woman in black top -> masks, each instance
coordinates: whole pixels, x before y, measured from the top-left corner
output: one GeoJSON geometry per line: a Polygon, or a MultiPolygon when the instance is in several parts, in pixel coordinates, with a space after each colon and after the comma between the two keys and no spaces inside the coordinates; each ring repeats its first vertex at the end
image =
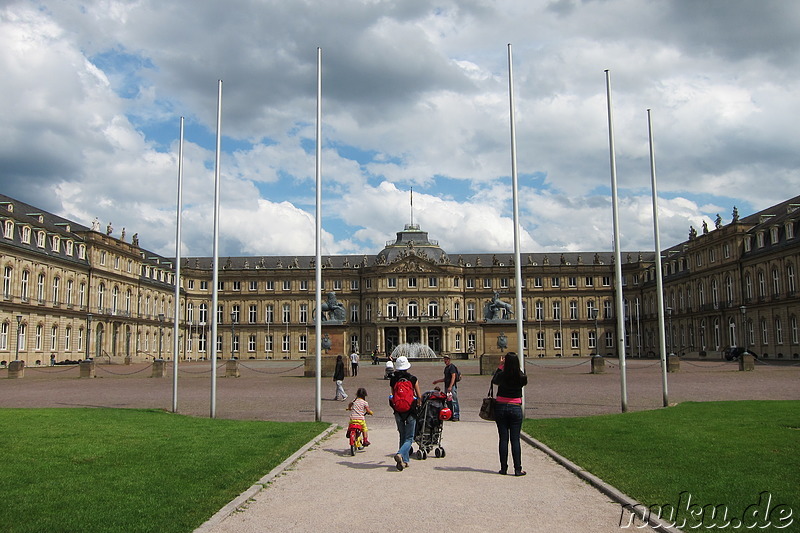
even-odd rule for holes
{"type": "Polygon", "coordinates": [[[515,476],[523,476],[527,473],[522,469],[521,458],[520,434],[523,419],[522,404],[522,390],[527,384],[527,375],[521,371],[519,358],[516,353],[510,352],[501,359],[500,367],[495,371],[491,382],[498,386],[496,397],[495,418],[499,436],[499,455],[501,468],[499,473],[503,475],[507,474],[508,466],[508,450],[510,441],[515,476]]]}
{"type": "Polygon", "coordinates": [[[338,355],[336,360],[334,373],[333,375],[333,379],[336,384],[336,392],[334,400],[341,400],[343,401],[348,397],[343,387],[343,382],[345,375],[345,369],[342,355],[338,355]]]}

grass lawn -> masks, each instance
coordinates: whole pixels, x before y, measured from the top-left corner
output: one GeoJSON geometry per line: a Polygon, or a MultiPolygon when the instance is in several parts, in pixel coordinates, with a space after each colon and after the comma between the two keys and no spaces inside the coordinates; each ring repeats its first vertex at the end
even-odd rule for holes
{"type": "Polygon", "coordinates": [[[4,455],[0,476],[2,503],[0,507],[0,529],[5,532],[190,532],[327,427],[326,423],[289,423],[192,418],[156,410],[104,409],[0,409],[0,448],[4,455]]]}
{"type": "Polygon", "coordinates": [[[722,402],[684,403],[668,409],[582,418],[525,420],[523,430],[590,472],[652,509],[670,510],[669,504],[678,511],[674,515],[679,528],[684,517],[688,520],[684,527],[713,525],[715,530],[799,531],[800,524],[800,401],[737,401],[722,402]],[[791,526],[777,530],[776,525],[787,524],[786,511],[791,510],[791,526]],[[695,519],[685,510],[694,504],[695,519]],[[761,529],[769,521],[773,529],[761,529]],[[727,518],[720,514],[727,509],[727,518]],[[711,516],[712,507],[718,515],[711,516]]]}

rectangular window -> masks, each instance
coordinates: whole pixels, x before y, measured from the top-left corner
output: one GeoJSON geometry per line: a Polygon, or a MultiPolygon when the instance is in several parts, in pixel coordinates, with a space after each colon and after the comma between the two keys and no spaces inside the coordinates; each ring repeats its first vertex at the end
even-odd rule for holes
{"type": "Polygon", "coordinates": [[[248,338],[248,352],[252,352],[251,353],[256,351],[256,335],[249,335],[248,338]]]}
{"type": "Polygon", "coordinates": [[[475,287],[475,282],[474,278],[467,278],[466,281],[466,288],[469,289],[474,289],[475,287]]]}
{"type": "Polygon", "coordinates": [[[471,302],[467,303],[467,321],[470,322],[474,322],[475,320],[475,304],[474,302],[471,302]]]}
{"type": "Polygon", "coordinates": [[[501,278],[500,283],[500,287],[503,288],[508,288],[509,286],[509,279],[507,278],[501,278]]]}
{"type": "Polygon", "coordinates": [[[561,302],[559,301],[556,301],[552,302],[552,316],[553,320],[560,320],[561,318],[561,302]]]}
{"type": "Polygon", "coordinates": [[[274,291],[274,281],[272,280],[268,280],[265,284],[265,289],[268,291],[274,291]]]}
{"type": "Polygon", "coordinates": [[[559,350],[562,348],[561,337],[561,333],[557,331],[555,332],[554,333],[554,348],[559,350]]]}
{"type": "Polygon", "coordinates": [[[593,287],[593,277],[592,277],[589,276],[585,277],[585,286],[588,287],[593,287]]]}
{"type": "Polygon", "coordinates": [[[271,303],[265,307],[265,321],[267,324],[274,323],[274,307],[271,303]]]}
{"type": "Polygon", "coordinates": [[[200,281],[200,290],[207,291],[208,289],[208,281],[200,281]]]}
{"type": "Polygon", "coordinates": [[[290,335],[286,334],[284,334],[282,338],[282,352],[287,353],[290,351],[290,335]]]}
{"type": "Polygon", "coordinates": [[[613,348],[614,344],[613,333],[611,332],[606,332],[605,335],[605,342],[606,348],[613,348]]]}
{"type": "Polygon", "coordinates": [[[483,288],[490,288],[492,287],[492,283],[491,278],[484,278],[483,283],[483,288]]]}
{"type": "Polygon", "coordinates": [[[304,323],[302,324],[308,323],[308,304],[301,304],[300,307],[299,311],[299,315],[300,323],[304,323]]]}
{"type": "Polygon", "coordinates": [[[290,323],[291,319],[290,304],[284,304],[282,308],[282,319],[283,323],[290,323]]]}
{"type": "Polygon", "coordinates": [[[579,336],[578,332],[572,332],[571,335],[571,348],[574,349],[578,349],[579,347],[579,336]]]}
{"type": "Polygon", "coordinates": [[[558,277],[552,277],[551,280],[551,287],[556,288],[560,287],[560,278],[558,277]]]}
{"type": "Polygon", "coordinates": [[[602,284],[604,287],[608,287],[611,286],[611,280],[610,276],[603,276],[602,280],[602,284]]]}
{"type": "Polygon", "coordinates": [[[353,279],[351,280],[350,281],[350,290],[355,291],[359,290],[359,280],[357,279],[353,279]]]}
{"type": "Polygon", "coordinates": [[[250,306],[249,304],[248,317],[248,323],[253,324],[257,323],[257,307],[255,304],[251,304],[250,306]]]}
{"type": "Polygon", "coordinates": [[[574,288],[577,287],[577,278],[573,276],[570,276],[568,279],[568,285],[570,288],[574,288]]]}
{"type": "Polygon", "coordinates": [[[301,352],[307,352],[308,348],[307,335],[303,334],[302,333],[299,337],[298,350],[301,352]]]}
{"type": "Polygon", "coordinates": [[[438,278],[436,277],[429,277],[428,280],[428,284],[430,288],[434,288],[438,287],[438,278]]]}
{"type": "Polygon", "coordinates": [[[291,289],[291,281],[289,280],[283,280],[282,283],[282,290],[286,291],[290,291],[291,289]]]}
{"type": "Polygon", "coordinates": [[[408,288],[417,288],[417,278],[415,277],[409,277],[407,280],[408,284],[408,288]]]}
{"type": "Polygon", "coordinates": [[[534,278],[534,288],[542,288],[543,284],[542,279],[543,278],[538,276],[534,278]]]}
{"type": "Polygon", "coordinates": [[[249,283],[249,291],[257,291],[258,287],[258,282],[255,280],[250,280],[249,283]]]}
{"type": "Polygon", "coordinates": [[[544,332],[539,331],[538,333],[537,331],[537,349],[540,350],[544,350],[545,348],[545,336],[544,332]]]}
{"type": "Polygon", "coordinates": [[[241,291],[241,282],[239,281],[233,281],[233,290],[236,291],[241,291]]]}
{"type": "Polygon", "coordinates": [[[226,290],[224,289],[225,285],[225,282],[220,280],[219,282],[218,280],[218,291],[222,292],[222,291],[226,290]]]}
{"type": "Polygon", "coordinates": [[[308,280],[300,280],[300,283],[299,290],[303,291],[307,291],[308,289],[308,280]]]}
{"type": "Polygon", "coordinates": [[[388,288],[397,288],[397,278],[395,277],[389,277],[387,280],[387,284],[388,288]]]}
{"type": "Polygon", "coordinates": [[[273,335],[270,334],[265,337],[265,352],[269,353],[273,352],[273,335]]]}
{"type": "Polygon", "coordinates": [[[337,291],[341,291],[342,289],[342,280],[334,280],[333,283],[333,290],[337,291]]]}

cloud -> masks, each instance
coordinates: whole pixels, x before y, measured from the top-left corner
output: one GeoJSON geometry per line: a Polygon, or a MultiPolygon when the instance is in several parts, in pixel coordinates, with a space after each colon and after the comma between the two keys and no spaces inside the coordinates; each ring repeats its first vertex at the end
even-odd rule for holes
{"type": "Polygon", "coordinates": [[[142,0],[16,1],[0,6],[0,63],[5,79],[0,88],[0,162],[5,193],[89,225],[94,216],[140,236],[141,245],[165,255],[174,254],[178,116],[187,117],[184,152],[185,252],[210,256],[218,79],[223,79],[221,255],[313,254],[317,47],[323,47],[323,244],[328,253],[377,253],[409,220],[408,189],[415,190],[415,220],[448,251],[510,252],[512,247],[507,43],[513,43],[517,145],[523,249],[527,251],[586,251],[611,249],[611,225],[609,163],[604,68],[612,72],[622,243],[628,249],[652,248],[647,109],[652,109],[661,206],[662,245],[685,240],[689,228],[737,205],[743,215],[778,202],[800,186],[794,117],[799,114],[797,73],[800,5],[774,0],[759,3],[634,0],[527,2],[359,0],[290,2],[247,0],[235,3],[142,0]]]}

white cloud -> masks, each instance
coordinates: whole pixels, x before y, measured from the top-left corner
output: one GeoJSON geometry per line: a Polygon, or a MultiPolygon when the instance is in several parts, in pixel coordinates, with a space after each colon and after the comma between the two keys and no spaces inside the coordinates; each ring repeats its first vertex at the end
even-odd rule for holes
{"type": "Polygon", "coordinates": [[[139,236],[142,245],[167,256],[173,251],[178,116],[187,116],[187,140],[184,152],[185,246],[189,254],[210,255],[217,79],[223,79],[222,254],[313,254],[314,144],[316,103],[316,48],[323,47],[323,155],[325,248],[330,252],[376,253],[408,220],[407,189],[414,185],[417,221],[449,252],[512,250],[507,43],[513,43],[523,249],[530,250],[603,250],[612,245],[604,68],[612,71],[623,246],[632,250],[652,248],[646,108],[652,108],[661,201],[662,244],[666,247],[685,238],[690,224],[696,227],[737,203],[743,215],[782,200],[800,188],[794,117],[799,113],[797,55],[800,6],[787,2],[664,2],[633,0],[536,2],[418,1],[267,2],[248,0],[236,4],[146,0],[18,1],[5,2],[0,10],[0,113],[0,165],[5,193],[88,224],[96,216],[139,236]]]}

